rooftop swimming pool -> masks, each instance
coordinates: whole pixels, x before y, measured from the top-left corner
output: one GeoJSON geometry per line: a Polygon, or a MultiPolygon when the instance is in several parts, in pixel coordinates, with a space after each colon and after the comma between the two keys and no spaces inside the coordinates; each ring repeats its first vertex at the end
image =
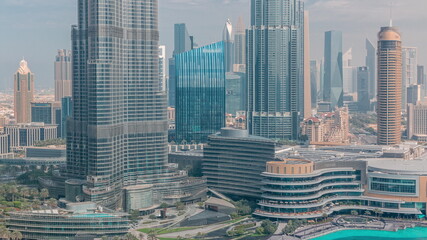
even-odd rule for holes
{"type": "Polygon", "coordinates": [[[345,230],[339,231],[319,237],[311,239],[314,240],[389,240],[387,239],[394,240],[427,240],[427,228],[421,227],[414,228],[409,228],[405,230],[400,230],[396,232],[383,231],[373,230],[345,230]]]}

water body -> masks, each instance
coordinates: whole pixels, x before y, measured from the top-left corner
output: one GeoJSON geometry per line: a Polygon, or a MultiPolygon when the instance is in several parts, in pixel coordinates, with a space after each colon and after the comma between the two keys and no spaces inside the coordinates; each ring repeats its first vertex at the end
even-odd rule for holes
{"type": "Polygon", "coordinates": [[[405,230],[400,230],[396,232],[383,231],[373,230],[344,230],[336,232],[316,238],[311,240],[427,240],[427,228],[421,227],[417,227],[415,228],[409,228],[405,230]]]}

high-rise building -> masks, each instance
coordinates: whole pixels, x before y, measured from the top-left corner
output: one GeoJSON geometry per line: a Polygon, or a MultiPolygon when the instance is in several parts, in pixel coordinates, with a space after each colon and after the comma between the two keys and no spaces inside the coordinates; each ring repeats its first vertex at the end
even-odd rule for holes
{"type": "Polygon", "coordinates": [[[225,75],[224,52],[224,42],[218,42],[189,51],[175,55],[176,83],[176,142],[206,142],[209,135],[214,134],[225,126],[225,75]]]}
{"type": "Polygon", "coordinates": [[[358,111],[363,112],[371,111],[370,110],[370,96],[369,98],[370,71],[368,67],[359,67],[357,73],[357,91],[358,107],[358,111]]]}
{"type": "Polygon", "coordinates": [[[223,32],[223,36],[222,36],[224,44],[225,68],[227,73],[228,72],[233,72],[234,58],[234,51],[233,32],[233,28],[230,19],[228,19],[224,27],[223,32]]]}
{"type": "Polygon", "coordinates": [[[18,148],[22,147],[31,146],[40,141],[48,140],[57,138],[57,125],[46,125],[43,123],[19,123],[21,124],[6,125],[4,128],[4,132],[10,136],[10,147],[14,148],[18,148]]]}
{"type": "Polygon", "coordinates": [[[415,104],[410,103],[408,106],[407,115],[408,113],[408,122],[407,131],[408,139],[414,139],[420,141],[427,142],[427,102],[419,102],[415,104]]]}
{"type": "Polygon", "coordinates": [[[311,92],[310,69],[310,37],[309,32],[310,34],[309,27],[309,13],[308,11],[304,11],[304,45],[303,49],[304,53],[304,61],[303,59],[304,71],[303,75],[304,77],[304,83],[303,88],[304,94],[300,95],[301,99],[303,102],[303,117],[306,118],[311,116],[312,115],[311,92]]]}
{"type": "Polygon", "coordinates": [[[19,68],[15,74],[14,79],[14,112],[15,118],[17,123],[27,123],[31,122],[31,103],[34,97],[34,75],[29,68],[26,60],[21,60],[19,68]]]}
{"type": "Polygon", "coordinates": [[[64,49],[59,49],[54,63],[55,89],[55,101],[61,101],[62,98],[72,96],[72,64],[71,51],[64,49]]]}
{"type": "Polygon", "coordinates": [[[166,172],[168,127],[166,107],[166,94],[159,90],[158,0],[97,1],[80,0],[78,10],[78,26],[72,26],[73,72],[73,115],[67,122],[67,163],[66,174],[68,178],[84,180],[83,197],[85,201],[92,201],[111,208],[123,207],[122,191],[123,187],[156,181],[166,172]]]}
{"type": "Polygon", "coordinates": [[[406,91],[407,100],[407,104],[411,104],[409,103],[416,104],[421,100],[421,86],[417,84],[412,84],[406,88],[407,92],[406,91]]]}
{"type": "Polygon", "coordinates": [[[32,102],[31,105],[31,122],[43,123],[48,124],[61,124],[57,122],[56,121],[56,110],[61,109],[61,106],[60,102],[32,102]]]}
{"type": "Polygon", "coordinates": [[[417,84],[418,79],[417,76],[417,48],[413,47],[403,47],[402,50],[402,111],[406,111],[408,102],[406,92],[407,94],[407,89],[410,85],[417,84]]]}
{"type": "Polygon", "coordinates": [[[263,0],[252,0],[251,26],[247,33],[247,70],[249,95],[248,96],[248,125],[250,134],[275,139],[297,139],[299,132],[299,123],[304,113],[304,54],[304,4],[299,0],[279,0],[275,1],[263,0]]]}
{"type": "Polygon", "coordinates": [[[343,56],[343,89],[345,93],[353,93],[357,92],[357,67],[352,66],[353,57],[352,52],[352,48],[350,48],[343,56]]]}
{"type": "Polygon", "coordinates": [[[315,60],[311,60],[310,63],[310,71],[311,91],[311,98],[312,106],[317,106],[318,92],[320,85],[320,61],[315,60]]]}
{"type": "Polygon", "coordinates": [[[225,82],[226,88],[226,113],[235,116],[238,111],[246,111],[247,107],[247,87],[245,75],[244,73],[236,72],[227,72],[226,75],[226,84],[225,82]]]}
{"type": "Polygon", "coordinates": [[[167,88],[166,75],[166,48],[164,45],[160,45],[162,46],[159,46],[159,84],[160,90],[164,92],[167,88]]]}
{"type": "Polygon", "coordinates": [[[377,69],[376,65],[377,65],[376,59],[377,53],[375,46],[373,45],[369,39],[366,39],[366,51],[365,64],[368,68],[369,72],[369,95],[370,99],[372,99],[376,97],[377,91],[377,69]]]}
{"type": "Polygon", "coordinates": [[[59,129],[61,133],[60,137],[66,139],[67,137],[67,119],[72,116],[72,112],[73,108],[72,103],[72,97],[64,97],[61,102],[61,122],[62,123],[58,124],[58,129],[59,129]]]}
{"type": "Polygon", "coordinates": [[[417,84],[422,85],[426,84],[425,71],[425,70],[424,66],[422,66],[418,65],[417,68],[417,84]]]}
{"type": "Polygon", "coordinates": [[[343,67],[342,38],[342,32],[338,31],[329,31],[325,33],[324,64],[324,82],[323,97],[323,101],[331,103],[331,109],[335,109],[335,107],[343,107],[343,67]]]}
{"type": "Polygon", "coordinates": [[[239,17],[234,33],[234,64],[233,71],[236,72],[246,72],[246,30],[242,17],[239,17]]]}
{"type": "Polygon", "coordinates": [[[377,87],[378,91],[377,96],[377,105],[378,127],[377,141],[379,145],[393,145],[401,143],[401,124],[402,80],[402,47],[401,36],[397,28],[389,26],[391,27],[382,27],[378,35],[378,83],[377,87]]]}
{"type": "Polygon", "coordinates": [[[172,58],[169,59],[169,68],[168,91],[168,106],[175,107],[176,97],[176,88],[175,67],[175,62],[174,55],[191,50],[194,46],[194,38],[188,34],[187,28],[185,23],[180,23],[174,25],[174,49],[172,58]]]}

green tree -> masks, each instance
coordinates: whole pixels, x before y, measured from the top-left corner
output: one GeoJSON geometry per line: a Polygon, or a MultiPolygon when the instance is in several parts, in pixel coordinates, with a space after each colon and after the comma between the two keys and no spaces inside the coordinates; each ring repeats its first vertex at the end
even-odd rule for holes
{"type": "Polygon", "coordinates": [[[44,188],[40,191],[40,197],[44,200],[49,197],[49,193],[48,189],[44,188]]]}
{"type": "Polygon", "coordinates": [[[161,203],[160,208],[167,208],[170,206],[166,203],[161,203]]]}
{"type": "Polygon", "coordinates": [[[175,205],[176,209],[179,211],[181,211],[185,209],[185,207],[184,203],[180,202],[176,202],[175,205]]]}
{"type": "Polygon", "coordinates": [[[18,231],[14,231],[10,233],[10,238],[13,240],[21,240],[23,237],[22,233],[21,233],[18,231]]]}
{"type": "Polygon", "coordinates": [[[351,215],[356,216],[358,215],[358,212],[356,210],[352,210],[351,213],[351,215]]]}
{"type": "Polygon", "coordinates": [[[371,214],[371,212],[369,211],[365,211],[365,213],[364,214],[368,216],[372,215],[371,214]]]}
{"type": "Polygon", "coordinates": [[[275,234],[273,233],[277,230],[277,226],[274,223],[269,220],[265,220],[261,223],[261,227],[264,229],[264,233],[267,234],[275,234]]]}

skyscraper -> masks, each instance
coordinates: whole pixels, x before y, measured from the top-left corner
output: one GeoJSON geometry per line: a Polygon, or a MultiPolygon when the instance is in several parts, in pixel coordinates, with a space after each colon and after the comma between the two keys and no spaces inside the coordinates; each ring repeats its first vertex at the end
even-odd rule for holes
{"type": "Polygon", "coordinates": [[[166,81],[166,48],[164,45],[160,45],[162,46],[159,46],[159,84],[161,91],[166,91],[167,84],[166,81]]]}
{"type": "Polygon", "coordinates": [[[376,60],[376,56],[377,52],[375,47],[371,42],[369,39],[366,39],[365,45],[367,54],[365,58],[365,64],[368,68],[369,72],[369,95],[370,99],[375,98],[377,93],[377,69],[376,64],[377,66],[376,60]]]}
{"type": "Polygon", "coordinates": [[[309,32],[310,34],[309,27],[309,13],[308,11],[304,11],[304,45],[303,49],[304,53],[304,58],[303,62],[304,66],[304,72],[303,74],[304,78],[304,82],[303,89],[304,93],[300,96],[301,101],[303,101],[303,117],[306,118],[311,117],[312,113],[311,96],[311,92],[310,69],[310,37],[309,32]]]}
{"type": "Polygon", "coordinates": [[[317,104],[318,88],[319,90],[320,84],[320,68],[321,66],[320,61],[315,60],[311,60],[310,63],[310,70],[311,90],[311,96],[312,106],[316,106],[317,104]]]}
{"type": "Polygon", "coordinates": [[[329,31],[325,33],[324,64],[324,74],[325,74],[324,78],[323,101],[331,103],[331,109],[335,109],[335,107],[343,107],[343,68],[342,39],[342,32],[338,31],[329,31]]]}
{"type": "Polygon", "coordinates": [[[176,83],[177,83],[176,92],[176,139],[178,143],[184,141],[189,142],[193,141],[198,142],[207,142],[208,136],[215,133],[225,126],[225,75],[224,52],[224,42],[218,42],[213,44],[175,55],[176,83]]]}
{"type": "Polygon", "coordinates": [[[61,101],[62,98],[72,96],[72,69],[71,50],[59,49],[54,63],[55,85],[55,101],[61,101]]]}
{"type": "Polygon", "coordinates": [[[234,33],[234,62],[235,66],[233,67],[233,71],[236,72],[245,72],[246,70],[246,36],[245,25],[244,25],[242,17],[239,17],[234,33]]]}
{"type": "Polygon", "coordinates": [[[28,67],[28,63],[24,60],[21,60],[19,68],[15,74],[14,79],[14,110],[15,118],[17,123],[27,123],[31,122],[31,103],[34,97],[34,75],[28,67]]]}
{"type": "Polygon", "coordinates": [[[304,4],[299,0],[279,0],[275,1],[263,0],[252,0],[251,26],[247,33],[248,42],[247,49],[247,71],[249,92],[248,99],[248,121],[250,134],[275,139],[297,139],[299,131],[299,124],[304,112],[304,35],[304,4]]]}
{"type": "Polygon", "coordinates": [[[224,51],[225,61],[225,68],[226,72],[233,72],[234,58],[234,49],[233,34],[233,30],[232,25],[230,19],[228,19],[224,27],[223,32],[224,51]]]}
{"type": "Polygon", "coordinates": [[[176,97],[176,89],[175,68],[175,62],[174,55],[191,50],[194,46],[194,38],[188,34],[187,28],[185,23],[180,23],[174,25],[174,49],[172,58],[169,59],[169,68],[168,91],[168,106],[175,107],[176,97]]]}
{"type": "Polygon", "coordinates": [[[371,111],[370,110],[369,85],[370,73],[370,72],[368,67],[359,67],[357,73],[357,86],[358,106],[358,111],[363,112],[371,111]]]}
{"type": "Polygon", "coordinates": [[[378,85],[377,102],[378,128],[377,141],[379,145],[390,145],[399,144],[401,141],[401,123],[402,79],[402,49],[401,36],[396,27],[389,27],[382,27],[378,35],[378,85]]]}
{"type": "Polygon", "coordinates": [[[346,52],[344,53],[343,58],[343,89],[345,93],[352,93],[357,92],[357,67],[354,67],[352,63],[353,61],[352,48],[351,48],[346,52]]]}
{"type": "Polygon", "coordinates": [[[168,128],[166,106],[166,94],[159,89],[158,0],[96,1],[80,0],[78,8],[78,26],[72,26],[73,69],[73,116],[67,122],[67,174],[69,178],[84,180],[83,195],[85,201],[93,201],[108,207],[115,208],[122,206],[122,188],[128,186],[153,181],[166,171],[167,155],[167,132],[168,128]]]}
{"type": "Polygon", "coordinates": [[[402,110],[406,112],[408,100],[407,99],[407,88],[412,85],[417,83],[418,79],[417,78],[417,48],[413,47],[403,47],[402,50],[402,110]]]}

